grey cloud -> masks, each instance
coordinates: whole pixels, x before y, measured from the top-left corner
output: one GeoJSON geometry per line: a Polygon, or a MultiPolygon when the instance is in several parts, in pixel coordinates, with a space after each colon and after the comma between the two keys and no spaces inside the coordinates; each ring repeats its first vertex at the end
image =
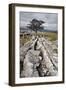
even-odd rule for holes
{"type": "Polygon", "coordinates": [[[44,13],[30,12],[20,12],[20,27],[21,25],[25,25],[29,24],[32,19],[36,18],[36,19],[45,21],[47,26],[45,26],[45,28],[57,30],[58,22],[58,17],[57,13],[44,13]]]}

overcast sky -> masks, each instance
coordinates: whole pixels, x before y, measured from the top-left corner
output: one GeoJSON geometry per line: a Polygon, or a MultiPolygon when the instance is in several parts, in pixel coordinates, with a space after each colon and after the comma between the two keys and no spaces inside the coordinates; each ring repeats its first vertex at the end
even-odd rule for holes
{"type": "Polygon", "coordinates": [[[20,26],[27,26],[27,24],[29,24],[32,19],[36,19],[41,20],[45,22],[43,25],[45,28],[45,29],[52,30],[57,30],[58,26],[58,17],[57,13],[44,13],[30,12],[20,12],[20,26]]]}

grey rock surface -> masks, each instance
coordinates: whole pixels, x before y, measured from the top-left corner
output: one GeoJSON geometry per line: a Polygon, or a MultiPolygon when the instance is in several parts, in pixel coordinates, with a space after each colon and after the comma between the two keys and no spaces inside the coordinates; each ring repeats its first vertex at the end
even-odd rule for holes
{"type": "Polygon", "coordinates": [[[23,65],[22,66],[22,71],[20,68],[21,72],[20,70],[21,74],[20,72],[20,77],[39,77],[52,76],[56,76],[58,73],[58,51],[57,53],[58,49],[58,44],[57,43],[59,42],[56,41],[52,42],[47,40],[44,38],[38,38],[40,37],[35,38],[34,35],[31,40],[32,41],[27,42],[24,46],[20,47],[20,62],[21,60],[23,65]]]}

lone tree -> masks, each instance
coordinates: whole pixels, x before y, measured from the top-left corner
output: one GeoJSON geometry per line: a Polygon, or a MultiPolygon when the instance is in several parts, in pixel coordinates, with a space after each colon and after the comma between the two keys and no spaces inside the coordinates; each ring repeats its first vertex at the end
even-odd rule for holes
{"type": "Polygon", "coordinates": [[[41,20],[34,19],[30,22],[29,27],[29,28],[36,32],[37,35],[38,28],[39,30],[41,26],[44,22],[45,24],[45,22],[41,20]]]}

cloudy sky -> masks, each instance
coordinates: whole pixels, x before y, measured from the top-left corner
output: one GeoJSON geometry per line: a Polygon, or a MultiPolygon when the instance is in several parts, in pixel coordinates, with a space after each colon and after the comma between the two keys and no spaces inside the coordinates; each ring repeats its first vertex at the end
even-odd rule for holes
{"type": "Polygon", "coordinates": [[[41,20],[45,22],[43,25],[45,29],[52,30],[57,30],[58,26],[58,17],[57,13],[44,13],[30,12],[20,12],[20,26],[27,26],[27,24],[29,24],[32,19],[36,19],[41,20]]]}

